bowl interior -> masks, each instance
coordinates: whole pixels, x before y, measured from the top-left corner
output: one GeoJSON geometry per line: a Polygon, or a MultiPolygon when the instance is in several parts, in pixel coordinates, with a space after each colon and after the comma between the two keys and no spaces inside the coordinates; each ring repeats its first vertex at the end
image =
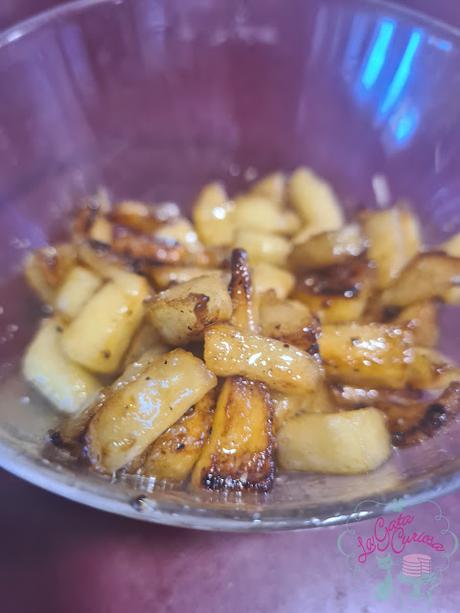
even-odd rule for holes
{"type": "MultiPolygon", "coordinates": [[[[360,206],[382,204],[382,176],[393,198],[408,198],[420,215],[428,245],[460,230],[460,116],[457,108],[460,90],[460,41],[456,31],[385,3],[359,0],[299,0],[231,3],[130,0],[78,1],[42,15],[0,35],[0,462],[8,469],[48,489],[107,510],[173,524],[218,529],[296,528],[359,519],[389,508],[396,497],[417,501],[457,486],[460,455],[456,425],[419,448],[401,452],[377,472],[359,477],[280,475],[272,494],[227,495],[168,491],[147,482],[123,481],[112,483],[42,449],[45,434],[58,418],[20,379],[20,358],[37,322],[37,308],[19,275],[25,252],[64,235],[69,214],[83,197],[106,185],[113,198],[136,198],[151,201],[175,200],[187,211],[198,188],[208,180],[222,179],[233,193],[264,172],[308,164],[334,184],[349,213],[360,206]]],[[[460,333],[454,313],[446,307],[442,313],[442,348],[449,356],[460,358],[460,333]]]]}

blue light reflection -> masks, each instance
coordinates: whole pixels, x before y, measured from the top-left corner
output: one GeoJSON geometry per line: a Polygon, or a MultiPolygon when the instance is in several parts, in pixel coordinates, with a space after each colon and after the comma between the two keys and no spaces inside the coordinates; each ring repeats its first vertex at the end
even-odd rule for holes
{"type": "Polygon", "coordinates": [[[386,150],[396,150],[406,148],[419,131],[431,97],[425,93],[435,87],[439,79],[437,74],[432,72],[429,67],[435,65],[438,55],[452,55],[455,49],[452,42],[447,38],[431,34],[420,25],[413,27],[408,23],[384,14],[376,23],[371,13],[350,13],[344,23],[351,26],[348,31],[342,31],[342,19],[334,25],[329,17],[327,8],[317,16],[314,34],[314,51],[338,60],[338,69],[345,84],[355,103],[366,109],[366,115],[374,130],[379,132],[382,143],[386,150]]]}
{"type": "MultiPolygon", "coordinates": [[[[435,41],[420,28],[410,28],[404,27],[388,17],[384,17],[376,26],[365,57],[354,79],[354,94],[359,104],[369,107],[374,126],[381,128],[383,141],[386,148],[398,149],[407,146],[418,130],[423,110],[413,102],[411,94],[415,82],[420,83],[420,78],[415,79],[410,77],[424,68],[418,59],[420,48],[427,43],[445,53],[452,51],[447,41],[439,39],[435,41]]],[[[356,49],[356,44],[350,41],[348,49],[356,49]]],[[[355,23],[354,33],[360,31],[355,23]]],[[[415,99],[424,99],[415,95],[415,99]]],[[[426,80],[431,81],[428,74],[426,80]]],[[[349,74],[344,76],[349,79],[349,74]]]]}
{"type": "Polygon", "coordinates": [[[384,65],[386,57],[393,35],[395,28],[395,23],[391,20],[385,20],[380,23],[379,28],[374,43],[368,56],[367,61],[361,76],[361,82],[365,89],[369,90],[374,86],[384,65]]]}
{"type": "Polygon", "coordinates": [[[403,146],[410,141],[419,124],[420,114],[416,107],[412,107],[402,113],[394,120],[390,122],[391,130],[396,141],[399,146],[403,146]]]}
{"type": "Polygon", "coordinates": [[[438,49],[447,53],[448,53],[452,50],[453,46],[451,42],[450,41],[433,36],[428,37],[428,44],[438,49]]]}
{"type": "Polygon", "coordinates": [[[361,15],[357,15],[352,22],[351,30],[344,54],[343,63],[343,73],[346,78],[352,78],[354,69],[357,67],[360,50],[364,44],[369,25],[367,19],[361,15]]]}
{"type": "Polygon", "coordinates": [[[380,106],[378,116],[380,120],[383,119],[397,102],[401,95],[408,80],[417,50],[423,38],[421,31],[414,31],[411,35],[405,51],[397,70],[388,88],[387,93],[380,106]]]}

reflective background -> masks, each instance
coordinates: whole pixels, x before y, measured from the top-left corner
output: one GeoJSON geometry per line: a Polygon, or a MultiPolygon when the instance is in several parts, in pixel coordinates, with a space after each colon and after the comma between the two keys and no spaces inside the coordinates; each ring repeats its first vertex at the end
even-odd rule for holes
{"type": "MultiPolygon", "coordinates": [[[[176,199],[186,210],[200,184],[219,177],[236,190],[256,174],[306,163],[333,182],[350,211],[363,204],[375,205],[375,176],[386,176],[392,196],[409,198],[422,216],[427,241],[434,243],[448,233],[460,230],[460,116],[457,109],[460,90],[460,44],[454,32],[373,2],[327,0],[217,3],[210,0],[154,2],[149,0],[115,1],[77,2],[70,11],[0,35],[0,245],[1,274],[0,381],[3,403],[0,412],[0,435],[6,465],[44,485],[95,504],[129,514],[138,513],[128,504],[135,494],[132,484],[111,485],[100,477],[75,474],[71,468],[47,463],[41,453],[42,436],[55,417],[16,378],[18,360],[35,324],[25,288],[17,275],[25,251],[61,234],[69,212],[83,196],[106,184],[115,198],[176,199]]],[[[281,527],[343,520],[361,497],[376,496],[388,501],[406,491],[419,492],[451,486],[460,460],[455,428],[422,448],[402,453],[378,473],[358,478],[327,478],[303,475],[281,480],[272,496],[229,501],[210,495],[156,493],[144,516],[174,523],[228,527],[237,516],[243,528],[251,517],[281,527]]],[[[444,313],[444,350],[456,354],[460,333],[451,313],[444,313]]]]}

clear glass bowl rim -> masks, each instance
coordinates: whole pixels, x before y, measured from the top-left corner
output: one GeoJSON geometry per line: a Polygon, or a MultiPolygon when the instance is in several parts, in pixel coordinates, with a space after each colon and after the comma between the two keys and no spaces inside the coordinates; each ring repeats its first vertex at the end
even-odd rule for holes
{"type": "MultiPolygon", "coordinates": [[[[419,481],[402,493],[390,491],[366,501],[371,506],[364,508],[354,501],[342,504],[339,513],[333,504],[309,507],[305,514],[297,513],[293,516],[259,512],[256,519],[253,513],[247,510],[240,513],[228,513],[219,509],[186,509],[178,503],[155,504],[149,505],[148,499],[144,504],[132,505],[129,500],[109,495],[112,490],[110,485],[99,490],[87,487],[86,479],[77,477],[70,482],[68,475],[58,470],[51,464],[38,464],[19,450],[0,442],[0,467],[14,475],[43,489],[73,501],[104,511],[149,522],[173,526],[212,531],[257,532],[280,530],[295,530],[344,524],[365,520],[395,511],[400,503],[405,507],[417,505],[437,497],[449,494],[460,488],[460,458],[448,467],[434,482],[430,479],[419,481]]],[[[81,12],[99,5],[121,5],[130,0],[74,0],[68,3],[47,9],[21,21],[0,32],[0,49],[19,40],[55,19],[81,12]]],[[[361,0],[362,4],[379,7],[400,16],[411,19],[431,28],[435,28],[457,39],[460,47],[460,28],[413,8],[397,4],[389,0],[361,0]]]]}

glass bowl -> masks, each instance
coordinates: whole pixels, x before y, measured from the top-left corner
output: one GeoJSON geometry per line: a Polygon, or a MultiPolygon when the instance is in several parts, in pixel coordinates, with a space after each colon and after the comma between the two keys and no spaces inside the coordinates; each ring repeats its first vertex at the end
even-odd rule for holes
{"type": "MultiPolygon", "coordinates": [[[[51,10],[0,34],[0,462],[6,469],[46,489],[94,507],[150,521],[204,529],[251,530],[307,528],[357,520],[397,508],[398,503],[416,503],[457,488],[460,482],[460,438],[457,424],[421,446],[398,453],[378,471],[363,476],[341,477],[302,474],[280,475],[271,495],[175,492],[146,482],[106,479],[49,453],[43,443],[47,431],[58,418],[20,379],[20,357],[36,326],[37,309],[19,273],[26,251],[62,236],[70,213],[80,200],[104,184],[115,198],[127,197],[150,200],[176,200],[186,210],[198,188],[208,180],[221,179],[234,191],[265,172],[308,164],[333,183],[350,213],[360,205],[375,206],[382,196],[383,176],[393,197],[409,198],[422,218],[426,241],[432,245],[460,228],[460,39],[457,31],[413,12],[381,2],[358,0],[247,0],[243,2],[215,2],[211,0],[82,0],[51,10]]],[[[442,311],[442,350],[460,359],[460,329],[448,308],[442,311]]]]}

